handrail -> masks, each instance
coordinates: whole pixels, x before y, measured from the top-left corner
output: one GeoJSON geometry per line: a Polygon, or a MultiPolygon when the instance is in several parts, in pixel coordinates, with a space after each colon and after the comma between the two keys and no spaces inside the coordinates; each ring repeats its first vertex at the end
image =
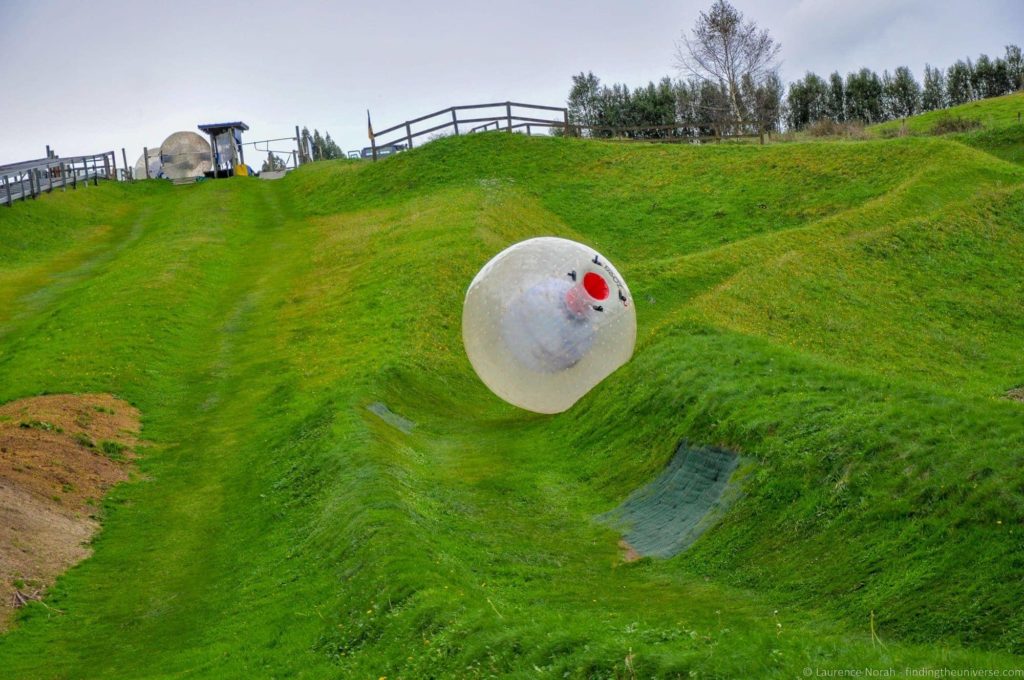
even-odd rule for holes
{"type": "Polygon", "coordinates": [[[0,201],[11,207],[16,199],[26,200],[30,197],[36,199],[44,190],[48,193],[57,187],[64,189],[69,183],[76,190],[81,176],[86,187],[90,178],[96,186],[100,178],[107,179],[116,178],[118,171],[114,150],[98,154],[62,158],[54,156],[0,166],[0,201]]]}
{"type": "Polygon", "coordinates": [[[518,123],[525,123],[530,126],[569,129],[568,110],[562,107],[529,104],[520,102],[505,101],[479,104],[453,106],[411,119],[376,132],[370,127],[370,137],[373,160],[378,160],[378,148],[398,145],[404,142],[408,148],[412,148],[413,140],[427,134],[454,127],[455,135],[460,134],[459,124],[470,124],[488,121],[495,124],[504,123],[506,129],[511,130],[523,127],[518,123]],[[561,121],[514,114],[512,108],[545,111],[553,111],[562,113],[561,121]],[[504,113],[481,117],[459,118],[459,111],[489,109],[504,108],[504,113]],[[445,115],[452,116],[449,121],[423,129],[414,131],[412,125],[445,115]],[[401,133],[386,143],[381,138],[397,132],[401,133]]]}
{"type": "Polygon", "coordinates": [[[670,133],[641,138],[637,141],[695,141],[763,137],[763,129],[754,134],[740,134],[720,135],[713,129],[711,135],[693,134],[704,130],[694,130],[692,126],[677,123],[664,125],[642,126],[613,126],[570,123],[567,108],[508,101],[448,107],[426,115],[417,117],[378,131],[370,130],[371,149],[374,161],[378,158],[378,149],[404,144],[411,149],[416,138],[453,127],[456,135],[461,134],[459,124],[476,125],[468,129],[469,133],[490,129],[492,125],[498,130],[512,131],[525,128],[529,135],[534,126],[561,129],[567,135],[579,135],[582,130],[588,130],[594,133],[608,133],[632,137],[635,133],[670,133]],[[514,109],[561,112],[561,120],[556,120],[525,115],[514,109]],[[460,118],[458,114],[462,111],[503,108],[505,112],[488,115],[460,118]],[[424,129],[414,130],[412,125],[450,114],[451,119],[424,129]],[[381,139],[389,135],[393,137],[387,141],[381,139]]]}

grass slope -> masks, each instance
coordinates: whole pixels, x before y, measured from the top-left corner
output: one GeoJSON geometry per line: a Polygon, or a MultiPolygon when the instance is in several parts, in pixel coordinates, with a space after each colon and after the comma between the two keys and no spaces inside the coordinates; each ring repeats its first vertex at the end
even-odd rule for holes
{"type": "MultiPolygon", "coordinates": [[[[912,135],[935,134],[936,125],[945,120],[962,119],[976,121],[981,125],[978,130],[947,135],[951,138],[1015,164],[1024,165],[1024,124],[1021,117],[1024,113],[1024,91],[1013,94],[971,102],[946,109],[927,112],[906,119],[905,131],[912,135]]],[[[869,127],[869,131],[876,136],[889,137],[901,134],[904,130],[904,121],[894,120],[869,127]]]]}
{"type": "MultiPolygon", "coordinates": [[[[1018,118],[1018,114],[1024,115],[1024,91],[1007,95],[979,100],[943,109],[926,112],[906,119],[906,130],[913,134],[930,134],[937,123],[950,118],[960,118],[978,121],[986,129],[999,129],[1020,126],[1022,118],[1018,118]]],[[[881,135],[898,132],[903,126],[903,120],[893,120],[870,127],[871,132],[881,135]]]]}
{"type": "Polygon", "coordinates": [[[181,188],[155,183],[93,188],[0,212],[0,401],[43,392],[110,391],[132,400],[144,416],[144,480],[113,490],[93,557],[66,574],[43,605],[27,606],[16,629],[0,639],[0,665],[10,677],[622,677],[627,676],[792,677],[804,668],[1019,667],[1023,651],[1024,445],[1021,406],[997,397],[1020,382],[1024,169],[952,140],[918,139],[852,143],[670,148],[492,134],[443,140],[377,164],[319,163],[270,184],[241,178],[181,188]],[[612,257],[636,294],[640,335],[635,358],[564,415],[542,418],[504,405],[478,382],[462,352],[459,325],[464,287],[499,248],[541,233],[581,239],[612,257]],[[619,565],[615,534],[594,520],[660,471],[681,438],[742,452],[744,492],[721,522],[678,558],[619,565]],[[378,400],[417,426],[407,435],[365,408],[378,400]]]}

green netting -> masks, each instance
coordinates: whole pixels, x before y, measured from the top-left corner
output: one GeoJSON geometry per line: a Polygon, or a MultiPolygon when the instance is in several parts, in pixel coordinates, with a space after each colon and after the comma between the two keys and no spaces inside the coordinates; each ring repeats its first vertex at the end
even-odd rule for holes
{"type": "Polygon", "coordinates": [[[731,476],[738,464],[739,457],[731,451],[708,447],[692,447],[683,442],[666,468],[657,478],[635,491],[617,508],[597,518],[622,531],[625,539],[639,554],[646,556],[671,557],[690,546],[714,521],[725,504],[723,496],[731,476]]]}
{"type": "Polygon", "coordinates": [[[414,422],[403,417],[393,412],[384,404],[380,402],[375,402],[368,405],[367,409],[375,414],[390,425],[406,433],[410,433],[415,426],[414,422]]]}

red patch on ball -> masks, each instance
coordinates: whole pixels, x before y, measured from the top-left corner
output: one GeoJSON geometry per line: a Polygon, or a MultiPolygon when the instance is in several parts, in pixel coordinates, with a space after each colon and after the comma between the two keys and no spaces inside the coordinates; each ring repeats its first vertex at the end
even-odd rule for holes
{"type": "Polygon", "coordinates": [[[583,279],[583,285],[588,294],[593,298],[597,300],[605,300],[609,295],[609,286],[603,277],[594,272],[587,272],[583,279]]]}

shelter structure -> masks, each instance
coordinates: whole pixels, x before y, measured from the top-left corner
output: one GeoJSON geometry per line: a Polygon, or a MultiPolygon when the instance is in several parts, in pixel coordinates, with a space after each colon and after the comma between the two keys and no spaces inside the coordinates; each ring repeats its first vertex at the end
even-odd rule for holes
{"type": "Polygon", "coordinates": [[[202,124],[197,128],[208,136],[213,154],[213,173],[215,177],[227,177],[233,175],[238,167],[245,167],[244,153],[241,138],[241,133],[250,129],[248,125],[240,121],[233,122],[202,124]]]}

